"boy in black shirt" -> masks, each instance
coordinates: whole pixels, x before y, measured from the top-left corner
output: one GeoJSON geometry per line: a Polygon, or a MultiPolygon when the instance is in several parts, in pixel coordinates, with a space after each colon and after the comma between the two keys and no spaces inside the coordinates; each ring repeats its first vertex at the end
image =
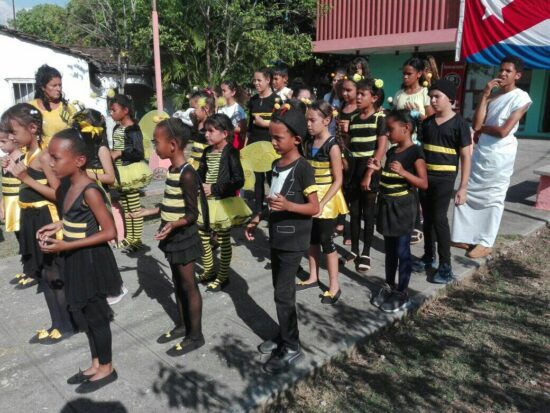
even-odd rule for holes
{"type": "Polygon", "coordinates": [[[422,145],[425,154],[428,174],[428,189],[419,193],[424,216],[425,253],[420,262],[416,262],[413,266],[414,270],[419,271],[433,264],[435,256],[434,246],[437,239],[439,259],[439,266],[433,278],[433,282],[443,284],[453,281],[453,275],[450,260],[450,231],[447,215],[449,203],[453,195],[455,181],[460,159],[461,180],[459,189],[455,197],[455,204],[460,205],[465,202],[468,179],[470,174],[471,154],[470,150],[471,140],[469,127],[461,116],[453,111],[452,104],[456,97],[456,86],[444,78],[433,83],[429,89],[430,103],[436,113],[425,119],[422,124],[422,145]],[[432,239],[435,231],[436,240],[432,239]]]}
{"type": "MultiPolygon", "coordinates": [[[[271,373],[279,373],[287,370],[304,356],[300,348],[295,297],[296,293],[295,277],[301,260],[310,245],[310,237],[312,225],[312,216],[319,212],[319,204],[313,169],[301,155],[298,148],[307,131],[306,119],[302,112],[286,103],[274,114],[269,128],[274,148],[282,157],[273,163],[273,178],[268,199],[268,208],[262,212],[261,216],[267,216],[269,227],[273,284],[275,291],[275,299],[279,328],[278,336],[273,340],[268,340],[259,346],[259,351],[264,354],[272,354],[263,369],[271,373]]],[[[254,240],[254,232],[261,218],[258,214],[246,228],[245,235],[248,240],[254,240]]]]}

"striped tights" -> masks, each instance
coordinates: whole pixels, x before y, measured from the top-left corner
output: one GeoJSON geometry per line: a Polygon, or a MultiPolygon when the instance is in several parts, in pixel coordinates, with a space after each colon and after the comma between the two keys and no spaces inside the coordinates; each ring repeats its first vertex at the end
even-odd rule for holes
{"type": "Polygon", "coordinates": [[[142,239],[143,225],[143,218],[131,218],[126,215],[129,212],[135,212],[141,210],[140,193],[137,191],[124,192],[120,194],[124,214],[125,238],[130,244],[135,243],[141,243],[142,239]]]}
{"type": "MultiPolygon", "coordinates": [[[[220,256],[219,267],[215,281],[219,284],[223,283],[229,278],[229,269],[232,256],[232,249],[230,237],[230,229],[217,230],[218,240],[220,244],[221,255],[220,256]]],[[[202,259],[204,272],[201,277],[201,281],[207,281],[214,278],[214,261],[212,249],[210,242],[211,236],[210,232],[201,231],[199,231],[204,253],[202,259]]]]}

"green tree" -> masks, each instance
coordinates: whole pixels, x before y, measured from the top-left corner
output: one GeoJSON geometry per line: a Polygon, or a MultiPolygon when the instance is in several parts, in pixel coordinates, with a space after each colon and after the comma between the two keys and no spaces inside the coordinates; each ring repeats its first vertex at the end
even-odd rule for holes
{"type": "MultiPolygon", "coordinates": [[[[164,90],[181,99],[194,86],[217,85],[223,78],[231,78],[241,83],[249,80],[255,68],[283,61],[290,66],[313,59],[311,43],[313,37],[317,0],[158,0],[159,24],[164,90]]],[[[70,0],[66,8],[48,5],[36,6],[28,12],[33,18],[31,23],[21,25],[21,30],[67,46],[78,45],[109,48],[118,59],[121,72],[126,64],[152,64],[151,0],[70,0]],[[42,13],[43,8],[50,8],[52,13],[42,13]]]]}
{"type": "MultiPolygon", "coordinates": [[[[51,41],[58,44],[65,45],[74,43],[77,39],[75,31],[67,30],[68,9],[52,4],[42,4],[29,9],[24,9],[17,12],[16,16],[17,30],[33,35],[42,39],[51,41]]],[[[13,21],[9,20],[9,25],[13,27],[13,21]]]]}
{"type": "Polygon", "coordinates": [[[280,62],[284,62],[289,65],[313,59],[311,43],[316,9],[316,0],[259,1],[255,0],[189,0],[183,4],[179,1],[162,1],[160,33],[163,61],[163,78],[166,84],[171,85],[170,90],[177,94],[189,90],[194,85],[204,86],[217,84],[224,78],[231,78],[242,83],[250,79],[254,68],[280,62]]]}

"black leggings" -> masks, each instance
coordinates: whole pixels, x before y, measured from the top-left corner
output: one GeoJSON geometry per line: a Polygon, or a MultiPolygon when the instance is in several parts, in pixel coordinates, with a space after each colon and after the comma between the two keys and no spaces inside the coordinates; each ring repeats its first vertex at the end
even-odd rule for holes
{"type": "Polygon", "coordinates": [[[271,248],[272,277],[274,289],[274,297],[279,325],[279,335],[283,344],[292,350],[297,350],[300,348],[296,304],[296,283],[295,279],[304,251],[286,251],[274,248],[271,248]]]}
{"type": "Polygon", "coordinates": [[[87,329],[86,334],[88,338],[92,359],[98,358],[101,365],[112,363],[112,336],[110,327],[111,311],[105,298],[96,297],[88,302],[82,310],[84,316],[87,324],[87,329]]]}
{"type": "Polygon", "coordinates": [[[373,238],[376,219],[376,208],[377,192],[369,192],[358,189],[358,192],[355,194],[350,203],[351,229],[351,239],[352,243],[351,250],[355,254],[359,255],[359,240],[361,228],[361,218],[364,224],[363,237],[363,250],[361,255],[365,255],[370,256],[370,250],[373,238]]]}
{"type": "Polygon", "coordinates": [[[74,329],[72,325],[65,294],[65,286],[62,274],[62,270],[59,266],[59,258],[48,255],[46,255],[44,267],[40,281],[41,285],[52,322],[51,328],[57,329],[62,333],[72,332],[74,329]]]}
{"type": "Polygon", "coordinates": [[[271,185],[271,181],[272,175],[271,171],[267,172],[255,172],[254,197],[254,213],[257,214],[263,210],[263,206],[265,198],[265,182],[267,181],[268,185],[271,185]]]}
{"type": "Polygon", "coordinates": [[[337,220],[335,219],[324,219],[314,218],[313,221],[311,236],[310,241],[311,245],[321,245],[322,251],[325,254],[329,254],[336,251],[336,247],[333,240],[334,236],[335,228],[337,220]]]}
{"type": "Polygon", "coordinates": [[[202,298],[194,274],[194,261],[184,264],[171,264],[172,275],[175,288],[175,294],[180,318],[180,322],[185,326],[186,331],[186,335],[192,338],[197,339],[202,337],[202,298]]]}
{"type": "Polygon", "coordinates": [[[422,206],[424,221],[423,225],[425,258],[431,261],[434,257],[435,251],[435,243],[437,240],[437,251],[439,256],[440,264],[446,264],[450,265],[450,245],[451,241],[450,230],[447,214],[449,204],[453,196],[455,177],[440,176],[428,175],[428,189],[424,191],[420,191],[420,201],[422,206]]]}
{"type": "Polygon", "coordinates": [[[385,249],[385,263],[386,283],[392,287],[395,287],[395,274],[398,268],[399,275],[398,280],[397,290],[401,292],[405,291],[408,287],[412,270],[412,258],[410,248],[410,243],[411,235],[407,234],[399,237],[384,237],[385,249]]]}

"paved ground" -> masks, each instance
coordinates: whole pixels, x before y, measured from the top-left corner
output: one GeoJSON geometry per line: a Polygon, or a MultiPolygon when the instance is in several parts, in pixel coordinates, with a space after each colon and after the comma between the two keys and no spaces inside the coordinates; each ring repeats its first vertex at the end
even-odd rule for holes
{"type": "MultiPolygon", "coordinates": [[[[267,240],[260,230],[255,243],[246,243],[240,230],[234,232],[235,245],[230,284],[225,291],[217,294],[204,294],[203,326],[207,344],[196,352],[180,358],[171,358],[166,353],[169,346],[155,343],[158,335],[171,327],[176,311],[168,266],[151,238],[157,224],[148,224],[145,231],[145,242],[150,248],[132,257],[116,253],[125,284],[131,293],[115,307],[116,319],[112,326],[114,339],[114,361],[120,377],[117,383],[86,397],[79,397],[65,379],[87,364],[89,355],[85,336],[81,334],[54,346],[44,346],[28,343],[35,330],[49,326],[43,297],[33,288],[22,291],[15,290],[8,280],[20,269],[17,256],[0,260],[0,272],[4,279],[0,288],[0,412],[162,412],[177,408],[190,411],[246,411],[340,352],[344,351],[401,315],[388,316],[369,305],[370,292],[383,280],[382,241],[378,235],[374,243],[373,268],[367,276],[359,275],[350,266],[341,268],[342,296],[336,306],[329,307],[319,304],[319,291],[308,290],[298,294],[301,338],[307,357],[292,374],[275,377],[264,374],[260,365],[266,360],[254,349],[262,340],[271,336],[276,320],[273,304],[267,240]]],[[[520,141],[520,151],[501,229],[505,239],[529,233],[550,221],[550,213],[533,209],[537,178],[532,173],[532,169],[550,163],[550,141],[520,141]]],[[[411,284],[416,304],[439,292],[441,287],[429,284],[424,275],[414,275],[411,284]]],[[[456,273],[464,278],[481,264],[465,258],[459,250],[453,250],[453,265],[456,273]]],[[[415,255],[420,255],[420,248],[414,248],[415,255]]],[[[328,280],[323,270],[321,279],[328,280]]]]}

